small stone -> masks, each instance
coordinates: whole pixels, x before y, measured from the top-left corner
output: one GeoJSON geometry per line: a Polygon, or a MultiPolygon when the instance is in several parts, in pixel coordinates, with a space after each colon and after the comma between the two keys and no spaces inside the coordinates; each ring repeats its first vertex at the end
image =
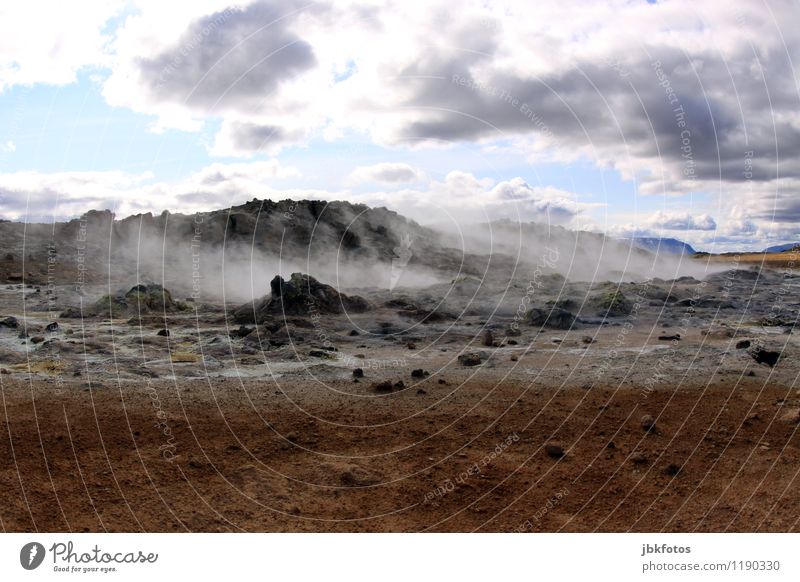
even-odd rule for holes
{"type": "Polygon", "coordinates": [[[352,374],[354,378],[363,378],[364,376],[364,370],[361,368],[357,368],[353,370],[352,374]]]}
{"type": "Polygon", "coordinates": [[[483,345],[488,347],[492,347],[494,344],[494,338],[491,330],[487,330],[484,332],[483,339],[483,345]]]}
{"type": "Polygon", "coordinates": [[[416,348],[416,344],[413,342],[408,342],[407,344],[407,348],[410,350],[415,350],[416,348]]]}
{"type": "Polygon", "coordinates": [[[643,416],[640,420],[640,424],[643,430],[650,432],[655,430],[656,426],[656,422],[653,416],[648,414],[643,416]]]}
{"type": "Polygon", "coordinates": [[[516,355],[512,355],[509,360],[514,362],[518,361],[518,357],[516,355]]]}
{"type": "Polygon", "coordinates": [[[665,468],[664,473],[668,475],[669,476],[676,476],[681,472],[681,468],[679,465],[672,463],[674,464],[670,464],[665,468]]]}
{"type": "Polygon", "coordinates": [[[417,396],[418,395],[424,395],[428,393],[424,390],[425,389],[420,388],[416,391],[417,396]]]}
{"type": "Polygon", "coordinates": [[[596,341],[593,337],[589,336],[583,336],[581,341],[585,344],[592,344],[596,342],[596,341]]]}
{"type": "Polygon", "coordinates": [[[436,382],[441,385],[447,385],[447,381],[445,379],[441,378],[436,382]]]}
{"type": "Polygon", "coordinates": [[[53,323],[48,324],[45,329],[48,332],[53,332],[58,331],[60,325],[56,322],[51,322],[53,323]]]}
{"type": "Polygon", "coordinates": [[[382,393],[391,392],[393,387],[391,382],[387,380],[388,381],[383,381],[372,385],[372,389],[376,392],[382,393]]]}
{"type": "Polygon", "coordinates": [[[735,348],[738,349],[745,349],[750,348],[751,344],[750,340],[740,340],[735,344],[735,348]]]}
{"type": "Polygon", "coordinates": [[[789,409],[780,417],[780,421],[785,422],[792,424],[800,423],[800,408],[796,409],[789,409]]]}
{"type": "Polygon", "coordinates": [[[350,331],[348,335],[352,337],[358,336],[361,334],[356,330],[354,329],[350,331]]]}
{"type": "Polygon", "coordinates": [[[555,459],[560,459],[565,457],[566,453],[561,445],[550,443],[545,445],[545,451],[548,456],[555,459]]]}
{"type": "Polygon", "coordinates": [[[344,486],[351,487],[361,487],[375,484],[378,480],[375,476],[366,470],[360,467],[352,467],[340,474],[340,481],[344,486]]]}
{"type": "MultiPolygon", "coordinates": [[[[234,333],[237,337],[242,338],[246,337],[253,332],[255,328],[251,328],[243,325],[237,329],[234,333]]],[[[169,336],[169,333],[165,334],[169,336]]],[[[163,331],[168,331],[167,329],[163,331]]]]}
{"type": "Polygon", "coordinates": [[[45,338],[42,336],[35,336],[30,339],[31,343],[36,344],[37,344],[41,343],[45,341],[45,338]]]}
{"type": "Polygon", "coordinates": [[[755,347],[749,351],[752,358],[759,364],[765,364],[773,368],[777,363],[781,355],[781,352],[767,350],[760,347],[755,347]]]}
{"type": "Polygon", "coordinates": [[[157,332],[157,336],[165,337],[169,337],[170,335],[170,331],[167,329],[162,329],[157,332]]]}
{"type": "Polygon", "coordinates": [[[413,369],[411,373],[411,377],[414,378],[423,378],[429,375],[430,374],[426,371],[422,369],[413,369]]]}
{"type": "Polygon", "coordinates": [[[401,379],[394,384],[394,388],[398,390],[406,388],[405,387],[405,385],[403,381],[401,379]]]}
{"type": "Polygon", "coordinates": [[[648,461],[647,457],[643,453],[639,452],[634,452],[630,458],[633,463],[639,465],[646,464],[648,461]]]}
{"type": "Polygon", "coordinates": [[[466,366],[476,366],[481,364],[482,360],[480,355],[476,353],[469,353],[467,354],[462,354],[458,356],[458,360],[461,365],[466,366]]]}

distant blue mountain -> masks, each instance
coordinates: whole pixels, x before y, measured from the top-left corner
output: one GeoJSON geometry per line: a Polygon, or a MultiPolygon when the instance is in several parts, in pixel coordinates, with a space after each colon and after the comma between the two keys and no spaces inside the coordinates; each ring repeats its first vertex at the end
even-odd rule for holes
{"type": "Polygon", "coordinates": [[[778,245],[768,247],[762,252],[770,253],[777,252],[781,252],[793,249],[794,248],[800,246],[800,242],[796,242],[792,243],[789,243],[778,245]]]}
{"type": "Polygon", "coordinates": [[[696,252],[692,246],[682,241],[672,238],[644,237],[632,237],[624,240],[629,241],[634,247],[653,252],[676,254],[692,254],[696,252]]]}

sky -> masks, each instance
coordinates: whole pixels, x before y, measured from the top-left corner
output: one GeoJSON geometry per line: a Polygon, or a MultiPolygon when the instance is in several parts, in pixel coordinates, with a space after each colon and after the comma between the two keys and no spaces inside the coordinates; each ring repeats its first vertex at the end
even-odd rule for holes
{"type": "Polygon", "coordinates": [[[194,212],[227,207],[256,198],[344,200],[393,209],[424,224],[468,223],[499,219],[541,222],[617,235],[674,237],[707,251],[761,250],[768,245],[800,240],[800,75],[800,5],[791,1],[508,1],[262,1],[198,0],[191,2],[93,0],[71,3],[33,0],[0,4],[0,218],[49,222],[74,217],[92,209],[111,209],[119,218],[143,212],[194,212]]]}

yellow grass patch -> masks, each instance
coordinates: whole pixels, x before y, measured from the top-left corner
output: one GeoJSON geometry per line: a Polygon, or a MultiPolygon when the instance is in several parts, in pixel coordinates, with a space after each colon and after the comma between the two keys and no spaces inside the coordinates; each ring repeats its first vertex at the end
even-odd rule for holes
{"type": "Polygon", "coordinates": [[[33,373],[55,375],[60,374],[65,370],[66,366],[64,362],[59,360],[42,360],[40,361],[32,361],[28,363],[24,363],[16,364],[10,367],[16,371],[28,372],[33,373]]]}

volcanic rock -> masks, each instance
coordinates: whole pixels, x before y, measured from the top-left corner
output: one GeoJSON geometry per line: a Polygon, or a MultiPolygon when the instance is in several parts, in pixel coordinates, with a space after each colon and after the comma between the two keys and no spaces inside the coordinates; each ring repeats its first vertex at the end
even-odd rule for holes
{"type": "Polygon", "coordinates": [[[234,320],[239,323],[259,323],[277,315],[287,315],[308,316],[317,314],[363,313],[370,308],[370,304],[360,296],[349,296],[339,292],[331,286],[320,282],[313,277],[300,273],[293,273],[288,281],[277,275],[270,283],[271,295],[255,303],[247,303],[234,310],[234,320]]]}
{"type": "Polygon", "coordinates": [[[757,346],[750,349],[748,352],[755,361],[760,364],[765,364],[773,368],[777,363],[780,357],[780,352],[768,350],[757,346]]]}
{"type": "Polygon", "coordinates": [[[552,458],[556,459],[560,459],[565,457],[566,453],[563,448],[563,447],[557,444],[547,443],[544,448],[547,455],[552,458]]]}
{"type": "Polygon", "coordinates": [[[576,320],[575,316],[571,313],[563,309],[555,307],[551,309],[533,308],[527,312],[526,317],[527,322],[531,325],[554,329],[570,329],[574,324],[576,320]]]}
{"type": "Polygon", "coordinates": [[[641,417],[640,422],[642,429],[648,432],[655,430],[656,426],[656,422],[653,416],[648,414],[641,417]]]}
{"type": "Polygon", "coordinates": [[[112,316],[116,317],[154,313],[173,313],[186,310],[187,306],[183,302],[174,300],[169,290],[158,284],[150,283],[135,285],[126,292],[121,291],[115,294],[104,295],[83,313],[90,316],[112,316]]]}
{"type": "Polygon", "coordinates": [[[462,354],[458,356],[458,360],[461,365],[466,366],[476,366],[481,364],[482,360],[480,355],[476,353],[469,353],[467,354],[462,354]]]}

